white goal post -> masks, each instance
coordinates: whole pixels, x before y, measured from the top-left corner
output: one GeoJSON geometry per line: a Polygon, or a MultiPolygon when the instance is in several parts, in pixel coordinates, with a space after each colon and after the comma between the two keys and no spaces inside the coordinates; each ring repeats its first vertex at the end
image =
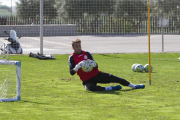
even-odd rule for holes
{"type": "Polygon", "coordinates": [[[19,61],[8,61],[0,60],[0,72],[1,70],[0,75],[0,102],[17,101],[21,99],[21,62],[19,61]]]}
{"type": "Polygon", "coordinates": [[[1,51],[1,55],[2,55],[0,58],[0,60],[8,60],[9,58],[9,47],[8,43],[4,42],[3,47],[2,45],[2,50],[4,51],[1,51]],[[7,57],[5,59],[5,55],[6,53],[7,57]]]}

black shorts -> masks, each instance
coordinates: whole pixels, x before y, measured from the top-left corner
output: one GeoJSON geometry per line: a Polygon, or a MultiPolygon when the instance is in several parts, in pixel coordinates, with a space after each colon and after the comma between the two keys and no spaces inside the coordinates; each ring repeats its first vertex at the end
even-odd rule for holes
{"type": "Polygon", "coordinates": [[[103,84],[110,83],[119,83],[124,86],[128,86],[130,83],[126,80],[122,78],[118,77],[108,73],[101,72],[100,71],[97,75],[92,78],[88,80],[83,82],[83,85],[86,85],[88,83],[105,83],[103,84]]]}

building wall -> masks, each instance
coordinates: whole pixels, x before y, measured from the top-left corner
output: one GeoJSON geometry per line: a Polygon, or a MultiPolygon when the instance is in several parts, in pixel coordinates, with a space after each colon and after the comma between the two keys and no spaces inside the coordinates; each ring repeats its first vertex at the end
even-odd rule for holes
{"type": "MultiPolygon", "coordinates": [[[[17,36],[26,37],[36,37],[40,36],[40,26],[38,25],[13,25],[15,26],[7,25],[0,25],[0,37],[7,37],[7,35],[3,33],[5,32],[3,31],[7,31],[9,33],[10,30],[15,30],[17,32],[17,36]]],[[[77,25],[44,25],[43,28],[44,32],[43,30],[43,35],[46,36],[76,36],[77,34],[77,25]]]]}

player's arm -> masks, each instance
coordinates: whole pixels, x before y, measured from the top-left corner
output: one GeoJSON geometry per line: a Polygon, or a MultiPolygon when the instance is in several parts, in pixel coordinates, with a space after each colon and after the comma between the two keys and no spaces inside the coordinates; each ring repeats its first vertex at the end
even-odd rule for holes
{"type": "Polygon", "coordinates": [[[93,68],[97,69],[98,67],[98,65],[93,58],[92,54],[91,53],[86,51],[87,55],[88,53],[88,58],[94,62],[94,66],[96,67],[93,68]]]}
{"type": "Polygon", "coordinates": [[[85,61],[82,61],[77,64],[75,64],[73,57],[74,56],[70,56],[68,61],[69,63],[70,74],[73,75],[81,68],[84,62],[85,61]]]}
{"type": "Polygon", "coordinates": [[[76,65],[74,61],[73,56],[70,56],[68,60],[70,73],[72,75],[73,75],[77,72],[72,68],[75,68],[76,65]]]}

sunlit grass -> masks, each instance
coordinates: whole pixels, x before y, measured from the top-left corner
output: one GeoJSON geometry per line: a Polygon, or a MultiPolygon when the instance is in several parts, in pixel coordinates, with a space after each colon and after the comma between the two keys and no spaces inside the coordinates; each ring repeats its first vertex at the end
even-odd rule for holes
{"type": "MultiPolygon", "coordinates": [[[[82,85],[77,75],[72,76],[69,74],[68,57],[70,55],[55,55],[56,60],[39,60],[35,58],[31,58],[26,55],[10,56],[10,60],[20,60],[22,65],[21,74],[22,72],[21,91],[21,101],[0,103],[0,119],[5,120],[5,119],[24,120],[40,120],[38,119],[47,120],[99,120],[99,119],[106,120],[162,120],[179,119],[180,115],[180,81],[180,68],[179,66],[180,60],[178,60],[180,53],[151,53],[151,63],[154,69],[151,74],[152,80],[151,78],[152,86],[149,85],[149,73],[137,73],[132,71],[131,67],[135,62],[143,65],[148,64],[148,54],[94,54],[94,58],[98,65],[100,70],[126,79],[135,84],[139,84],[141,83],[146,85],[145,89],[132,90],[131,88],[122,86],[122,90],[118,91],[112,91],[94,92],[86,91],[82,85]]],[[[114,82],[109,84],[99,84],[103,86],[117,85],[114,82]]]]}

